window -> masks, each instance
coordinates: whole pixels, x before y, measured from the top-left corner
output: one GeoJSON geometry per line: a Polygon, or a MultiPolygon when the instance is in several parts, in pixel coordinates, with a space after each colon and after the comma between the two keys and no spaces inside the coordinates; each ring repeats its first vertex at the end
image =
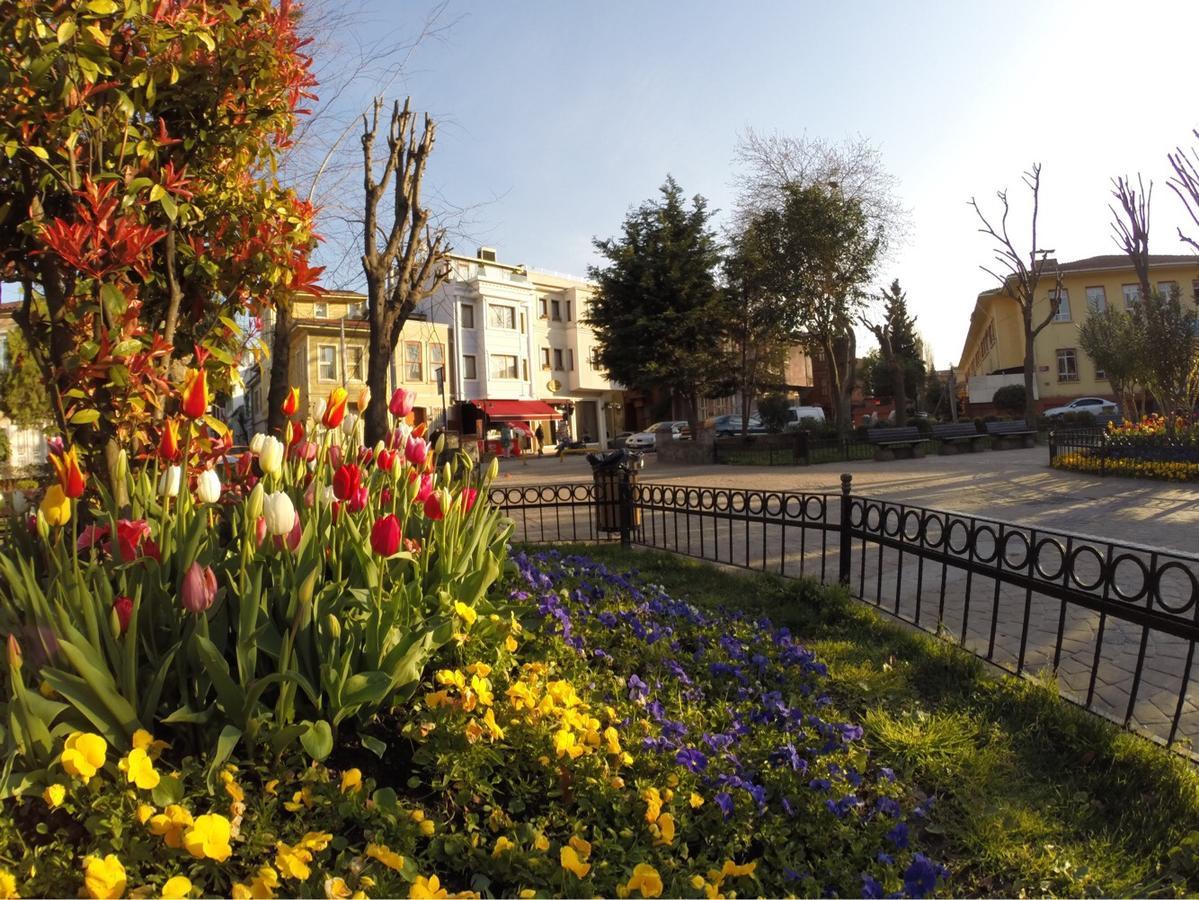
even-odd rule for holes
{"type": "Polygon", "coordinates": [[[1078,380],[1077,358],[1075,348],[1068,348],[1066,349],[1060,349],[1056,351],[1059,382],[1073,382],[1078,380]]]}
{"type": "Polygon", "coordinates": [[[566,349],[566,371],[574,371],[574,360],[573,349],[566,349]]]}
{"type": "Polygon", "coordinates": [[[493,354],[490,358],[490,377],[494,379],[517,379],[517,358],[515,355],[493,354]]]}
{"type": "Polygon", "coordinates": [[[318,345],[318,378],[322,381],[337,381],[337,368],[336,347],[332,345],[318,345]]]}
{"type": "Polygon", "coordinates": [[[1178,283],[1174,281],[1166,281],[1164,282],[1158,282],[1157,287],[1158,292],[1162,297],[1167,299],[1171,296],[1173,292],[1179,289],[1178,283]]]}
{"type": "Polygon", "coordinates": [[[354,319],[366,319],[368,309],[366,301],[349,305],[347,316],[354,319]]]}
{"type": "Polygon", "coordinates": [[[473,304],[462,304],[461,309],[461,326],[466,329],[475,329],[475,319],[474,315],[475,311],[473,304]]]}
{"type": "Polygon", "coordinates": [[[563,355],[561,349],[555,348],[553,351],[553,369],[556,371],[563,371],[563,355]]]}
{"type": "Polygon", "coordinates": [[[351,380],[364,381],[364,348],[357,346],[347,347],[347,362],[348,378],[351,380]]]}
{"type": "Polygon", "coordinates": [[[551,303],[552,316],[551,317],[553,321],[561,321],[561,303],[557,300],[553,300],[551,303]]]}
{"type": "Polygon", "coordinates": [[[422,346],[420,342],[408,341],[404,343],[404,368],[406,381],[424,381],[422,346]]]}
{"type": "MultiPolygon", "coordinates": [[[[1058,322],[1070,322],[1070,312],[1068,291],[1062,287],[1058,293],[1060,297],[1059,305],[1054,317],[1053,321],[1058,322]]],[[[1054,296],[1054,291],[1050,291],[1050,300],[1051,304],[1054,296]]]]}
{"type": "Polygon", "coordinates": [[[528,363],[527,359],[522,357],[521,360],[521,373],[522,380],[527,382],[529,380],[528,363]]]}
{"type": "MultiPolygon", "coordinates": [[[[437,379],[438,369],[444,369],[445,365],[445,349],[443,344],[437,343],[429,343],[429,373],[431,379],[437,379]]],[[[448,370],[442,373],[443,378],[448,377],[448,370]]]]}
{"type": "Polygon", "coordinates": [[[594,347],[590,350],[589,359],[591,368],[599,371],[602,367],[600,359],[600,353],[598,347],[594,347]]]}
{"type": "Polygon", "coordinates": [[[489,318],[488,323],[489,327],[515,330],[516,324],[515,307],[494,304],[490,304],[488,308],[489,312],[489,318]]]}
{"type": "Polygon", "coordinates": [[[547,302],[546,298],[539,298],[538,302],[539,304],[539,319],[547,319],[547,302]]]}
{"type": "Polygon", "coordinates": [[[526,314],[522,311],[520,314],[520,333],[525,334],[527,329],[526,322],[526,314]]]}
{"type": "Polygon", "coordinates": [[[547,347],[541,347],[541,365],[543,370],[550,370],[550,349],[547,347]]]}
{"type": "Polygon", "coordinates": [[[1123,300],[1126,308],[1131,309],[1140,299],[1140,288],[1138,284],[1124,284],[1122,287],[1123,300]]]}
{"type": "Polygon", "coordinates": [[[1102,368],[1096,367],[1095,374],[1096,380],[1107,380],[1106,373],[1102,368]]]}
{"type": "Polygon", "coordinates": [[[566,321],[572,321],[572,305],[571,301],[565,301],[566,321]]]}
{"type": "Polygon", "coordinates": [[[1199,301],[1199,279],[1197,279],[1192,281],[1192,292],[1193,298],[1197,301],[1199,301]]]}
{"type": "Polygon", "coordinates": [[[7,335],[0,335],[0,372],[4,372],[8,370],[9,366],[9,347],[7,335]]]}
{"type": "Polygon", "coordinates": [[[1101,313],[1105,311],[1107,307],[1105,288],[1102,286],[1086,287],[1086,300],[1088,308],[1091,313],[1101,313]]]}
{"type": "Polygon", "coordinates": [[[328,304],[324,302],[314,303],[314,316],[317,318],[328,318],[328,304]]]}
{"type": "Polygon", "coordinates": [[[463,374],[464,380],[477,380],[477,374],[476,357],[473,355],[463,355],[463,374]]]}

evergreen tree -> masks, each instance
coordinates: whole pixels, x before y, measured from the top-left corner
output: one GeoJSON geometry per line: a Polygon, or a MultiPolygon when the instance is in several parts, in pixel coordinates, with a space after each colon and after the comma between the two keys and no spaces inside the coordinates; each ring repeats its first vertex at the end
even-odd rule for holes
{"type": "Polygon", "coordinates": [[[0,338],[6,345],[6,366],[0,373],[0,410],[16,425],[23,428],[49,425],[53,419],[49,398],[40,367],[29,352],[22,332],[17,328],[12,328],[0,338]]]}
{"type": "Polygon", "coordinates": [[[729,365],[726,339],[729,305],[714,276],[721,259],[716,238],[709,225],[711,214],[703,197],[695,196],[688,210],[678,183],[668,176],[657,202],[651,200],[627,214],[620,237],[593,242],[607,262],[607,266],[591,268],[589,274],[598,286],[587,322],[596,332],[600,363],[613,379],[633,388],[668,390],[685,403],[693,435],[699,427],[698,398],[727,384],[729,365]]]}
{"type": "MultiPolygon", "coordinates": [[[[884,304],[883,326],[890,337],[891,350],[895,357],[895,365],[902,369],[904,376],[904,396],[909,399],[920,397],[927,372],[921,342],[915,331],[915,319],[909,314],[906,302],[906,295],[896,278],[888,289],[880,291],[880,298],[884,304]]],[[[874,396],[884,399],[896,397],[895,377],[891,368],[885,364],[870,367],[867,384],[874,396]]]]}

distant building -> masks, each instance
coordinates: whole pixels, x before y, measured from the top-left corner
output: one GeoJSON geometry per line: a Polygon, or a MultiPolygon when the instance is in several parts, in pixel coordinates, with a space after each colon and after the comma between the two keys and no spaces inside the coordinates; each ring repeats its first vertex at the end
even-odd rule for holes
{"type": "MultiPolygon", "coordinates": [[[[366,385],[369,327],[366,317],[367,297],[357,292],[333,291],[317,297],[302,294],[294,303],[289,358],[289,385],[300,389],[301,409],[312,413],[336,386],[345,386],[350,394],[349,409],[358,413],[357,398],[366,385]]],[[[388,396],[400,385],[416,392],[414,422],[428,421],[431,426],[442,423],[445,410],[455,399],[449,367],[450,334],[446,326],[428,321],[424,315],[415,314],[405,323],[393,356],[388,379],[388,396]],[[439,372],[445,375],[444,392],[439,385],[439,372]]],[[[231,406],[231,425],[239,431],[238,440],[246,440],[255,433],[266,430],[270,362],[269,357],[245,375],[245,385],[240,404],[236,397],[231,406]]],[[[263,341],[270,348],[273,338],[273,316],[264,323],[263,341]]]]}
{"type": "MultiPolygon", "coordinates": [[[[1139,282],[1127,255],[1104,255],[1059,264],[1050,259],[1045,272],[1059,271],[1062,276],[1062,296],[1058,313],[1034,340],[1035,379],[1034,391],[1039,409],[1060,405],[1080,396],[1099,396],[1116,400],[1104,374],[1078,345],[1078,329],[1093,312],[1111,307],[1129,309],[1140,300],[1139,282]]],[[[1020,306],[1017,301],[997,288],[978,294],[956,373],[958,385],[964,387],[971,407],[988,406],[996,389],[1006,384],[1023,384],[1024,340],[1020,306]]],[[[1184,297],[1199,294],[1199,255],[1151,255],[1150,276],[1153,288],[1166,294],[1176,287],[1184,297]]],[[[1050,310],[1050,295],[1056,280],[1048,275],[1042,278],[1032,312],[1034,324],[1043,320],[1050,310]]]]}
{"type": "MultiPolygon", "coordinates": [[[[5,433],[9,447],[9,456],[8,461],[0,464],[0,470],[12,470],[45,464],[47,458],[48,448],[43,430],[39,427],[19,428],[0,412],[0,429],[5,433]]],[[[14,362],[9,351],[8,334],[18,328],[14,315],[21,305],[18,301],[13,303],[0,303],[0,375],[4,374],[14,362]]]]}

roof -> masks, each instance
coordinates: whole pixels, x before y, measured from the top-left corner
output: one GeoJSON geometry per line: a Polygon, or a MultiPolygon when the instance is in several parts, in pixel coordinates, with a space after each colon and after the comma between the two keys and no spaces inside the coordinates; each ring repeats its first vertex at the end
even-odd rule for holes
{"type": "MultiPolygon", "coordinates": [[[[1060,272],[1083,272],[1107,269],[1124,269],[1133,267],[1130,258],[1125,254],[1106,254],[1055,264],[1060,272]]],[[[1150,266],[1155,266],[1199,264],[1199,256],[1192,254],[1176,254],[1172,255],[1152,254],[1148,257],[1150,266]]],[[[1051,265],[1057,262],[1051,258],[1047,261],[1051,265]]]]}
{"type": "Polygon", "coordinates": [[[498,400],[482,399],[471,402],[493,420],[531,420],[544,419],[549,420],[561,418],[561,414],[547,403],[539,400],[498,400]]]}

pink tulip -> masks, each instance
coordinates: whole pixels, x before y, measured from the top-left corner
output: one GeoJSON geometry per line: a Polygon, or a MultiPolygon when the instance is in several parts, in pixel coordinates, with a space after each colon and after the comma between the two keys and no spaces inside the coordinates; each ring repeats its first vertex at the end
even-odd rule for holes
{"type": "Polygon", "coordinates": [[[358,465],[363,466],[369,465],[374,456],[373,449],[366,447],[362,447],[358,450],[357,459],[358,465]]]}
{"type": "Polygon", "coordinates": [[[341,466],[342,460],[342,451],[339,445],[335,444],[329,447],[328,456],[330,467],[335,471],[341,466]]]}
{"type": "Polygon", "coordinates": [[[368,489],[365,485],[361,485],[356,489],[354,493],[348,500],[349,508],[351,512],[359,512],[366,507],[369,500],[369,494],[368,489]]]}
{"type": "Polygon", "coordinates": [[[390,507],[393,501],[393,493],[390,488],[384,488],[381,492],[380,497],[382,507],[390,507]]]}
{"type": "Polygon", "coordinates": [[[298,548],[302,534],[300,517],[297,513],[294,518],[294,522],[290,531],[286,536],[275,536],[276,547],[282,550],[285,541],[288,549],[293,552],[298,548]]]}
{"type": "Polygon", "coordinates": [[[415,392],[407,390],[401,387],[394,392],[389,403],[389,409],[392,415],[398,418],[404,418],[410,413],[414,407],[416,396],[415,392]]]}
{"type": "Polygon", "coordinates": [[[405,456],[408,461],[415,466],[419,466],[424,464],[427,454],[428,447],[426,442],[423,438],[409,437],[404,447],[405,456]]]}
{"type": "Polygon", "coordinates": [[[265,516],[259,516],[255,524],[255,538],[256,546],[261,546],[267,534],[267,524],[265,516]]]}
{"type": "Polygon", "coordinates": [[[432,473],[426,473],[420,476],[420,484],[417,492],[415,496],[415,502],[424,503],[433,492],[435,484],[435,475],[432,473]]]}
{"type": "Polygon", "coordinates": [[[315,498],[316,482],[311,480],[303,495],[303,505],[308,508],[311,508],[315,503],[315,498]]]}
{"type": "Polygon", "coordinates": [[[198,562],[194,562],[185,574],[181,589],[181,601],[183,608],[187,611],[198,615],[209,609],[214,602],[217,590],[215,575],[210,567],[201,567],[198,562]]]}

